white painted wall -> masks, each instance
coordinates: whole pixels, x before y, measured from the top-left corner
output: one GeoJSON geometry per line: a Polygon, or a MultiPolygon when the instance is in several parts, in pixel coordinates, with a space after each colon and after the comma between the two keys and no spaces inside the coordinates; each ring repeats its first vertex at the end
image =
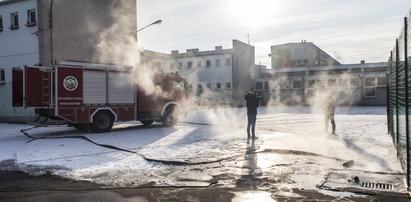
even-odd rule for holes
{"type": "Polygon", "coordinates": [[[3,31],[0,32],[0,68],[5,69],[6,83],[0,86],[0,121],[4,121],[14,117],[21,117],[34,116],[34,112],[32,109],[14,108],[12,106],[12,67],[24,67],[24,65],[33,65],[39,63],[38,35],[34,34],[38,29],[37,25],[29,27],[25,25],[27,21],[27,10],[37,8],[37,0],[27,0],[0,6],[0,14],[3,19],[3,31]],[[11,21],[10,14],[14,12],[18,12],[19,18],[19,28],[14,30],[9,29],[11,21]]]}
{"type": "Polygon", "coordinates": [[[178,72],[182,77],[186,79],[188,84],[192,86],[192,95],[198,95],[198,84],[202,85],[201,97],[198,97],[196,102],[201,103],[225,104],[232,103],[232,90],[233,92],[232,75],[233,67],[232,65],[232,53],[224,53],[215,55],[214,53],[207,55],[203,53],[193,56],[175,57],[172,55],[167,59],[162,61],[162,67],[168,72],[178,72]],[[187,68],[187,63],[189,62],[193,63],[191,68],[187,68]],[[211,64],[208,68],[206,65],[207,60],[210,60],[211,64]],[[215,65],[218,58],[220,61],[220,66],[215,65]],[[221,88],[217,90],[217,84],[221,83],[221,88]],[[230,83],[230,88],[226,88],[226,83],[230,83]],[[211,84],[211,89],[207,89],[207,84],[211,84]],[[230,60],[229,65],[226,65],[226,59],[230,60]],[[201,66],[198,68],[198,62],[201,61],[201,66]],[[183,63],[183,67],[179,67],[180,62],[183,63]]]}
{"type": "Polygon", "coordinates": [[[200,56],[179,58],[175,58],[169,63],[174,62],[175,71],[177,71],[186,79],[188,83],[193,85],[193,90],[197,90],[197,84],[202,83],[205,89],[207,83],[211,83],[213,91],[216,87],[217,82],[222,84],[222,89],[225,89],[225,83],[232,83],[232,54],[223,54],[221,55],[216,55],[200,56]],[[206,68],[206,63],[207,59],[211,61],[211,66],[206,68]],[[192,61],[192,68],[190,69],[187,68],[187,63],[192,61]],[[220,65],[218,68],[216,65],[216,60],[220,58],[220,65]],[[226,66],[226,59],[230,59],[230,65],[226,66]],[[183,62],[183,67],[179,69],[179,62],[183,62]],[[201,61],[201,68],[197,67],[198,61],[201,61]]]}

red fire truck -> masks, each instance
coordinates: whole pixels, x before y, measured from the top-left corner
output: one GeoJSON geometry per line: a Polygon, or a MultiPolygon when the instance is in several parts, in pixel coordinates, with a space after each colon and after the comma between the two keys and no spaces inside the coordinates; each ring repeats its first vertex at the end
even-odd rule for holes
{"type": "Polygon", "coordinates": [[[56,120],[64,120],[76,128],[82,130],[91,130],[95,132],[105,132],[111,130],[114,122],[121,121],[137,120],[146,125],[150,125],[155,121],[160,122],[165,126],[174,126],[177,122],[179,115],[183,113],[187,103],[185,87],[187,82],[177,74],[155,74],[154,78],[149,78],[153,83],[153,89],[151,93],[137,80],[136,73],[133,68],[110,65],[69,62],[64,62],[56,67],[25,66],[23,70],[19,69],[13,69],[13,107],[34,107],[37,115],[56,120]]]}

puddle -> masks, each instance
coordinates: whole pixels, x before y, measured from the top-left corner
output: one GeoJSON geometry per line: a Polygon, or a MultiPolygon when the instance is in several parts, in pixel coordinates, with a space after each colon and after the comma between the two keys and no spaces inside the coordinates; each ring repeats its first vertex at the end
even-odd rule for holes
{"type": "Polygon", "coordinates": [[[365,198],[369,195],[363,194],[357,194],[359,193],[346,192],[333,191],[325,190],[318,190],[319,192],[320,193],[331,196],[339,197],[340,198],[357,197],[361,197],[365,198]]]}
{"type": "Polygon", "coordinates": [[[259,191],[245,191],[243,192],[234,192],[235,196],[232,200],[232,202],[252,202],[256,201],[261,202],[277,202],[271,198],[271,193],[267,192],[259,191]]]}

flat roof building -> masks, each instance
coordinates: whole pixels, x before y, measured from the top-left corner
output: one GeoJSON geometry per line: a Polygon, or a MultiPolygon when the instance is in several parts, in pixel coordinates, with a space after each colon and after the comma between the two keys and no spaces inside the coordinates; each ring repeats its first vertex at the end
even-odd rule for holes
{"type": "Polygon", "coordinates": [[[308,67],[309,66],[324,66],[339,65],[340,63],[329,55],[324,51],[314,44],[315,43],[303,41],[300,43],[289,43],[271,46],[271,63],[273,69],[280,68],[308,67]]]}

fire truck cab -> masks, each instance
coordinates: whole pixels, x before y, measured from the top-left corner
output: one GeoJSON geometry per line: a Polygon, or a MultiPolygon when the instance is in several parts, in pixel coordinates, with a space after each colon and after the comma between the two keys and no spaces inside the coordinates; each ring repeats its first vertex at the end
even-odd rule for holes
{"type": "Polygon", "coordinates": [[[183,113],[187,102],[185,89],[186,83],[184,79],[177,74],[156,74],[151,80],[157,90],[150,92],[137,79],[137,72],[131,67],[100,64],[69,62],[63,62],[54,67],[26,66],[22,69],[13,69],[13,107],[33,107],[39,116],[57,120],[64,120],[76,128],[82,130],[90,130],[96,132],[105,132],[111,130],[114,122],[123,121],[137,120],[146,125],[150,125],[155,121],[160,122],[165,126],[174,126],[178,120],[178,116],[183,113]]]}

